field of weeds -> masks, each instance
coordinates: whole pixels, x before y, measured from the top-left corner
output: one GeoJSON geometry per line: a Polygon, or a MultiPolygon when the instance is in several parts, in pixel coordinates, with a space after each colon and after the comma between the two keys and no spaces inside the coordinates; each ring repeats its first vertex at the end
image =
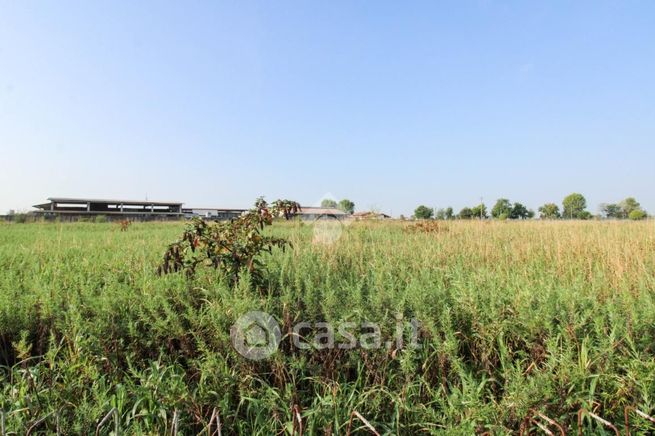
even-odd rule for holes
{"type": "MultiPolygon", "coordinates": [[[[367,434],[374,430],[380,434],[505,434],[539,430],[526,416],[539,412],[572,433],[578,431],[577,412],[582,408],[622,428],[626,405],[652,415],[655,410],[655,227],[651,222],[449,222],[417,227],[395,223],[357,223],[339,228],[335,240],[317,242],[313,224],[277,223],[267,231],[290,239],[292,248],[266,255],[266,287],[257,289],[244,276],[233,289],[217,271],[206,268],[190,279],[181,274],[158,276],[155,271],[168,244],[181,234],[183,223],[135,223],[123,232],[116,224],[72,223],[0,224],[0,409],[6,433],[23,434],[27,431],[69,434],[116,434],[216,434],[220,422],[222,434],[367,434]],[[271,314],[283,333],[277,352],[262,360],[248,359],[234,349],[229,331],[239,317],[253,310],[271,314]],[[319,321],[333,325],[375,323],[379,328],[381,347],[294,347],[295,325],[304,321],[303,340],[321,331],[319,321]],[[397,321],[418,321],[416,346],[397,347],[397,321]]],[[[632,434],[652,434],[655,425],[633,412],[629,413],[632,434]]],[[[585,413],[582,422],[584,433],[602,432],[603,425],[585,413]]],[[[557,427],[536,415],[534,420],[556,432],[557,427]]]]}

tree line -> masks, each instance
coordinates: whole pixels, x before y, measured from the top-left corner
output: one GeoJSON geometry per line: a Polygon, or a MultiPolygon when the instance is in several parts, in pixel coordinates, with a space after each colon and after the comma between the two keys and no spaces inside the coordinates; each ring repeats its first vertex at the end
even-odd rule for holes
{"type": "MultiPolygon", "coordinates": [[[[581,193],[573,193],[562,199],[562,209],[557,203],[547,203],[538,208],[539,219],[575,219],[586,220],[595,218],[643,220],[648,216],[646,212],[635,198],[629,197],[618,203],[601,203],[599,215],[594,215],[587,210],[587,201],[581,193]]],[[[464,207],[456,215],[451,207],[435,209],[421,204],[415,209],[413,217],[417,219],[434,219],[441,220],[462,219],[466,220],[475,219],[486,219],[491,218],[499,220],[522,220],[535,218],[537,214],[531,209],[518,202],[512,202],[506,198],[499,198],[489,213],[487,207],[484,202],[472,207],[464,207]]]]}

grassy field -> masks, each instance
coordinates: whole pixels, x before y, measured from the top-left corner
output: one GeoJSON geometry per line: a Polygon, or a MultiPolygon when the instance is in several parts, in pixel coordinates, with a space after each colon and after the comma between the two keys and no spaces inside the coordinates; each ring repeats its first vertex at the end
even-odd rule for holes
{"type": "MultiPolygon", "coordinates": [[[[652,414],[655,407],[655,227],[652,222],[448,222],[434,232],[408,232],[402,223],[354,224],[344,228],[341,237],[330,246],[313,243],[313,226],[296,223],[276,224],[270,231],[290,237],[294,248],[268,256],[267,290],[252,290],[246,278],[233,290],[215,270],[204,271],[190,281],[181,275],[156,276],[155,271],[164,249],[182,232],[183,223],[141,223],[121,233],[116,224],[75,223],[0,224],[0,400],[7,430],[22,434],[34,423],[39,431],[54,431],[57,423],[66,434],[93,434],[100,419],[115,407],[117,412],[100,430],[106,435],[118,425],[127,434],[165,434],[177,420],[178,434],[205,433],[214,410],[220,418],[223,434],[292,434],[294,405],[300,411],[304,434],[345,435],[351,413],[356,410],[381,434],[434,434],[515,433],[532,407],[577,432],[576,413],[582,406],[620,426],[627,404],[652,414]],[[419,349],[298,350],[290,345],[290,327],[300,321],[379,322],[385,340],[392,337],[397,314],[420,321],[419,349]],[[279,351],[268,359],[253,362],[239,355],[230,344],[230,327],[241,314],[258,309],[274,315],[285,335],[279,351]]],[[[633,418],[633,435],[650,431],[644,420],[633,418]]],[[[584,420],[585,434],[600,431],[590,420],[584,420]]],[[[367,432],[357,419],[353,425],[359,435],[367,432]]]]}

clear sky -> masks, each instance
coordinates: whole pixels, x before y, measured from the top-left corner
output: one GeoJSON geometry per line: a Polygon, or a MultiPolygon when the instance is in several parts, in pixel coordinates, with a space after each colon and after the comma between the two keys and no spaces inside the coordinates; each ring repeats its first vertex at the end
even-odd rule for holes
{"type": "Polygon", "coordinates": [[[459,208],[506,197],[535,208],[547,201],[558,202],[569,192],[583,192],[593,213],[600,203],[635,196],[650,213],[655,213],[655,6],[654,1],[450,1],[232,1],[30,2],[0,0],[0,214],[10,209],[26,209],[50,196],[76,196],[183,201],[190,206],[246,207],[258,196],[291,198],[309,206],[327,195],[354,200],[359,211],[372,207],[395,214],[410,214],[418,204],[459,208]]]}

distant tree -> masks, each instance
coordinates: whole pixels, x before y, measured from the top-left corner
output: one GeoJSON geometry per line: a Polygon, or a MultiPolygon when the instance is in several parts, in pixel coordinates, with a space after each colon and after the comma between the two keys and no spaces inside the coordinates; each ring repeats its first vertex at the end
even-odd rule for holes
{"type": "Polygon", "coordinates": [[[471,219],[473,216],[473,211],[471,208],[465,207],[459,212],[458,217],[461,219],[471,219]]]}
{"type": "Polygon", "coordinates": [[[584,210],[578,214],[577,218],[581,220],[589,220],[594,218],[594,216],[591,212],[584,210]]]}
{"type": "Polygon", "coordinates": [[[633,211],[641,210],[641,206],[639,202],[638,203],[634,197],[628,197],[622,201],[619,205],[623,213],[624,218],[628,218],[633,211]]]}
{"type": "Polygon", "coordinates": [[[536,214],[534,210],[532,209],[530,209],[528,210],[527,219],[532,219],[534,218],[536,214]]]}
{"type": "Polygon", "coordinates": [[[642,220],[647,218],[647,213],[644,211],[640,209],[636,209],[632,211],[631,211],[629,215],[629,219],[632,220],[642,220]]]}
{"type": "Polygon", "coordinates": [[[625,218],[622,208],[619,204],[601,204],[601,212],[606,218],[615,219],[625,218]]]}
{"type": "Polygon", "coordinates": [[[423,205],[420,205],[415,209],[414,214],[415,218],[420,219],[429,219],[433,217],[434,211],[433,209],[423,205]]]}
{"type": "Polygon", "coordinates": [[[587,206],[586,199],[582,194],[577,193],[573,193],[564,198],[563,203],[563,217],[567,219],[571,219],[575,218],[580,219],[588,219],[587,214],[585,210],[587,206]]]}
{"type": "Polygon", "coordinates": [[[540,214],[540,218],[545,219],[557,219],[561,217],[560,212],[559,206],[554,203],[547,203],[540,207],[538,210],[540,214]]]}
{"type": "Polygon", "coordinates": [[[529,214],[528,210],[525,206],[520,203],[516,202],[513,206],[510,213],[510,219],[527,219],[529,214]]]}
{"type": "Polygon", "coordinates": [[[453,219],[454,215],[453,209],[452,207],[448,207],[446,208],[442,208],[438,209],[435,213],[435,219],[442,220],[449,220],[453,219]]]}
{"type": "Polygon", "coordinates": [[[500,198],[502,199],[498,199],[491,212],[492,217],[497,219],[508,218],[511,214],[512,206],[509,200],[504,198],[500,198]]]}
{"type": "Polygon", "coordinates": [[[349,214],[353,214],[355,209],[355,204],[351,201],[347,199],[342,199],[339,203],[337,208],[344,212],[349,214]]]}
{"type": "Polygon", "coordinates": [[[321,203],[321,207],[324,208],[337,208],[338,206],[337,202],[335,200],[331,199],[323,199],[321,203]]]}
{"type": "Polygon", "coordinates": [[[488,218],[487,207],[482,203],[478,205],[471,209],[473,216],[471,217],[475,218],[482,219],[488,218]]]}
{"type": "Polygon", "coordinates": [[[12,216],[16,214],[16,211],[12,209],[10,209],[7,213],[8,216],[12,216]]]}

